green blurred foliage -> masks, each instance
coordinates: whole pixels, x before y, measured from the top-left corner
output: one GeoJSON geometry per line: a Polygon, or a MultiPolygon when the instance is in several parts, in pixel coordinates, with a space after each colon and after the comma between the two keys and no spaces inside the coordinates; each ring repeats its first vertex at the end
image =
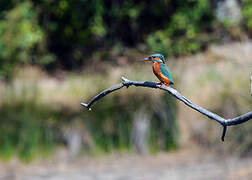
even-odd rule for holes
{"type": "Polygon", "coordinates": [[[99,152],[110,152],[114,150],[123,151],[132,151],[132,134],[134,114],[145,105],[145,113],[148,113],[150,117],[150,132],[147,138],[150,151],[155,152],[161,150],[167,151],[178,147],[178,136],[179,132],[176,119],[177,111],[177,105],[176,100],[168,95],[163,95],[154,101],[148,93],[142,93],[142,96],[131,94],[125,97],[117,93],[104,98],[103,100],[97,103],[96,107],[91,111],[72,110],[72,109],[63,107],[57,108],[53,107],[49,108],[45,105],[39,102],[39,92],[36,86],[30,86],[22,85],[20,94],[16,94],[14,88],[10,87],[9,92],[7,92],[0,109],[0,129],[1,133],[0,140],[0,157],[7,160],[16,155],[23,161],[29,161],[37,157],[42,157],[47,155],[52,151],[55,146],[65,144],[66,140],[64,137],[65,131],[64,127],[70,127],[76,118],[80,120],[85,129],[90,136],[90,140],[94,145],[91,150],[84,149],[84,152],[95,154],[99,152]]]}
{"type": "Polygon", "coordinates": [[[21,102],[23,103],[13,105],[9,104],[10,105],[4,104],[4,108],[1,108],[0,112],[1,116],[1,120],[0,127],[1,131],[0,142],[0,154],[1,158],[8,159],[15,155],[21,158],[22,160],[27,161],[34,157],[42,157],[47,155],[52,149],[53,145],[55,145],[55,130],[52,126],[50,121],[52,121],[52,116],[45,107],[34,104],[34,102],[21,102]]]}
{"type": "MultiPolygon", "coordinates": [[[[211,42],[220,39],[222,35],[218,29],[221,28],[228,33],[224,26],[216,26],[218,23],[215,19],[213,6],[214,2],[205,0],[159,0],[155,1],[127,0],[108,1],[94,0],[61,0],[55,1],[43,0],[12,0],[12,1],[0,1],[0,32],[1,36],[0,41],[0,56],[1,62],[0,66],[2,74],[5,75],[17,64],[30,63],[38,63],[50,70],[58,67],[68,69],[77,69],[88,63],[87,59],[111,59],[111,51],[113,56],[123,55],[126,47],[134,48],[141,44],[147,44],[140,50],[150,53],[162,53],[169,56],[187,55],[203,49],[211,42]]],[[[242,9],[245,27],[243,29],[251,35],[251,1],[247,0],[242,0],[242,9]]]]}
{"type": "Polygon", "coordinates": [[[252,34],[252,1],[250,0],[242,0],[242,13],[244,18],[245,26],[245,27],[248,32],[251,38],[252,34]]]}
{"type": "Polygon", "coordinates": [[[52,57],[51,57],[43,52],[43,48],[39,47],[39,43],[43,43],[44,34],[39,25],[37,21],[37,13],[29,2],[24,2],[4,13],[4,18],[0,22],[0,76],[8,76],[12,72],[16,65],[37,63],[43,65],[52,61],[52,57]]]}
{"type": "MultiPolygon", "coordinates": [[[[0,140],[0,157],[7,160],[16,155],[23,161],[28,161],[35,157],[42,157],[47,155],[52,149],[55,144],[55,134],[57,134],[57,129],[54,122],[56,116],[49,110],[44,106],[37,104],[34,96],[27,98],[24,91],[24,97],[20,102],[13,103],[12,99],[13,97],[6,99],[2,106],[0,110],[1,117],[0,124],[0,129],[1,133],[0,140]]],[[[32,93],[30,89],[28,93],[32,93]]]]}
{"type": "Polygon", "coordinates": [[[150,151],[154,152],[158,151],[163,150],[167,151],[178,147],[179,137],[178,139],[179,134],[178,125],[176,120],[177,110],[177,105],[176,100],[168,95],[163,95],[159,98],[155,100],[151,99],[148,94],[142,94],[142,96],[136,95],[129,95],[126,97],[115,95],[110,98],[104,98],[103,101],[99,102],[95,109],[90,112],[91,116],[86,119],[90,119],[89,127],[90,131],[93,135],[94,140],[100,150],[111,151],[115,149],[124,150],[132,150],[132,140],[131,142],[133,125],[134,113],[136,113],[144,107],[145,111],[150,117],[150,126],[148,138],[147,137],[150,151]]]}
{"type": "Polygon", "coordinates": [[[176,7],[174,13],[170,15],[170,20],[166,22],[163,28],[149,35],[147,41],[149,46],[153,52],[160,52],[166,55],[173,55],[177,56],[180,55],[184,55],[195,52],[203,48],[209,42],[209,38],[206,34],[213,31],[214,19],[210,6],[210,2],[206,0],[198,0],[200,1],[192,0],[188,0],[186,1],[176,1],[176,7]]]}
{"type": "MultiPolygon", "coordinates": [[[[216,23],[210,1],[204,0],[159,0],[155,1],[125,0],[112,1],[92,0],[60,0],[56,1],[44,0],[14,0],[10,1],[0,1],[0,77],[9,77],[18,65],[37,64],[48,69],[62,68],[70,70],[79,68],[88,63],[87,59],[98,60],[109,59],[113,56],[125,55],[125,47],[136,48],[142,44],[146,44],[140,51],[146,53],[162,53],[167,56],[187,55],[203,49],[211,42],[219,37],[215,31],[216,23]]],[[[149,146],[152,151],[173,149],[177,147],[179,134],[176,118],[177,112],[177,106],[175,100],[162,94],[159,99],[153,101],[150,95],[139,91],[140,95],[130,95],[126,96],[114,95],[109,98],[104,98],[96,108],[88,114],[80,111],[75,111],[70,108],[51,109],[37,102],[39,98],[36,88],[28,87],[17,98],[15,94],[8,95],[9,99],[4,99],[0,109],[0,155],[7,158],[15,154],[25,160],[49,150],[56,144],[64,142],[61,128],[62,124],[70,125],[72,117],[78,117],[82,119],[93,139],[97,149],[108,152],[114,149],[125,150],[131,150],[132,146],[130,138],[132,129],[133,112],[138,110],[144,105],[151,117],[151,127],[148,139],[149,146]]],[[[242,0],[242,11],[244,18],[245,32],[251,35],[251,9],[252,5],[250,0],[242,0]]],[[[103,76],[99,81],[100,88],[105,89],[103,76]]],[[[245,149],[251,146],[251,140],[246,140],[245,149]]],[[[235,143],[246,137],[239,134],[235,143]]],[[[68,99],[64,97],[68,103],[72,97],[69,95],[68,99]]],[[[88,84],[94,83],[92,78],[88,84]]],[[[71,86],[73,91],[77,90],[71,86]]],[[[243,112],[238,110],[237,114],[243,112]]]]}
{"type": "Polygon", "coordinates": [[[152,143],[150,148],[154,151],[167,150],[165,151],[173,150],[177,148],[179,144],[179,135],[180,133],[177,120],[178,109],[176,100],[174,98],[167,94],[166,94],[162,96],[162,100],[157,103],[156,106],[154,103],[154,109],[152,110],[153,114],[152,121],[151,120],[150,138],[152,143]]]}
{"type": "Polygon", "coordinates": [[[50,47],[60,58],[68,59],[63,62],[64,66],[68,68],[75,67],[82,63],[83,58],[95,51],[109,51],[120,43],[124,46],[135,46],[139,43],[147,43],[151,51],[156,52],[161,52],[166,55],[182,55],[200,50],[204,44],[208,42],[208,38],[204,35],[212,31],[213,23],[214,18],[208,1],[204,0],[196,1],[192,0],[182,1],[166,1],[162,0],[154,1],[139,1],[135,0],[111,1],[102,1],[98,0],[84,1],[66,1],[62,0],[57,2],[45,1],[42,3],[35,2],[35,6],[38,6],[41,10],[41,18],[45,21],[47,34],[49,34],[52,43],[50,47]],[[66,53],[62,53],[63,48],[66,53]]]}

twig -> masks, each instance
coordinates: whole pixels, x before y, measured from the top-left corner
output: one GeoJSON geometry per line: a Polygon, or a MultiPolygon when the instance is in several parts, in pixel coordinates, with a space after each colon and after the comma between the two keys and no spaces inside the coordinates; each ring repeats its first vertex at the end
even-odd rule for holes
{"type": "Polygon", "coordinates": [[[113,86],[103,91],[94,97],[88,104],[84,103],[80,104],[85,107],[90,110],[91,110],[91,105],[108,94],[112,92],[120,89],[125,86],[126,87],[133,86],[131,85],[142,87],[155,88],[160,89],[166,91],[177,99],[181,101],[188,106],[206,116],[211,119],[215,120],[216,121],[223,126],[223,130],[221,138],[223,142],[225,137],[227,126],[230,126],[240,124],[252,119],[252,111],[237,117],[231,119],[227,119],[223,118],[218,115],[207,110],[193,103],[182,95],[176,90],[170,87],[156,83],[148,81],[133,81],[129,80],[124,77],[122,77],[122,83],[113,86]]]}

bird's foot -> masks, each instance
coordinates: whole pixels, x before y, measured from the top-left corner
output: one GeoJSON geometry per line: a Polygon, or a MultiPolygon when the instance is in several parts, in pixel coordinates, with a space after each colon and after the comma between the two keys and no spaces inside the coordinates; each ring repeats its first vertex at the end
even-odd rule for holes
{"type": "Polygon", "coordinates": [[[171,87],[171,84],[162,83],[158,84],[162,86],[160,87],[166,87],[164,86],[168,87],[171,87]]]}
{"type": "Polygon", "coordinates": [[[155,83],[161,87],[167,86],[163,83],[161,82],[155,83]]]}

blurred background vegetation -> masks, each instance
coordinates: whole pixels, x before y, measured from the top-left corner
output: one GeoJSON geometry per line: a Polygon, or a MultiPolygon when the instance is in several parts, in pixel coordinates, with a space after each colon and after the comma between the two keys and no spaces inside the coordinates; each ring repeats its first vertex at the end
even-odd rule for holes
{"type": "MultiPolygon", "coordinates": [[[[118,82],[122,74],[131,79],[156,81],[149,66],[133,63],[139,58],[154,53],[162,53],[168,58],[178,88],[194,101],[226,117],[238,115],[252,109],[252,102],[248,98],[248,79],[251,69],[247,68],[251,61],[251,56],[245,56],[243,51],[238,52],[240,56],[226,56],[235,52],[224,49],[222,54],[211,46],[219,44],[228,44],[234,42],[250,42],[252,35],[252,1],[248,0],[175,0],[158,0],[154,1],[126,0],[109,1],[93,0],[60,0],[56,1],[44,0],[14,0],[6,1],[0,0],[0,156],[5,159],[17,156],[24,160],[28,160],[34,157],[47,155],[58,146],[68,146],[71,156],[75,156],[81,150],[86,153],[92,154],[115,151],[113,150],[144,153],[173,150],[177,148],[187,141],[197,143],[207,148],[219,141],[219,132],[214,131],[217,127],[210,122],[199,119],[203,124],[197,128],[190,125],[195,117],[189,118],[187,128],[189,132],[185,135],[181,132],[184,127],[185,113],[173,98],[161,92],[143,89],[131,89],[116,93],[103,99],[89,113],[79,106],[82,97],[86,102],[98,92],[118,82]],[[206,89],[206,98],[198,99],[199,94],[206,89]],[[198,52],[204,52],[203,56],[194,54],[198,52]],[[193,54],[193,58],[186,59],[193,54]]],[[[252,142],[250,134],[252,127],[250,122],[233,130],[232,137],[228,138],[230,147],[236,147],[237,143],[242,143],[237,152],[242,155],[251,154],[252,142]]]]}

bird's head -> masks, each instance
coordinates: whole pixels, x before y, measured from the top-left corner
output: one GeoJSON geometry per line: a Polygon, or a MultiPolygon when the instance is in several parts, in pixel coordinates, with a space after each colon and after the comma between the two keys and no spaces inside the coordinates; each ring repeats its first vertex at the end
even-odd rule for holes
{"type": "Polygon", "coordinates": [[[161,54],[153,54],[148,57],[140,60],[141,61],[148,62],[149,61],[161,63],[165,63],[165,60],[163,55],[161,54]]]}

